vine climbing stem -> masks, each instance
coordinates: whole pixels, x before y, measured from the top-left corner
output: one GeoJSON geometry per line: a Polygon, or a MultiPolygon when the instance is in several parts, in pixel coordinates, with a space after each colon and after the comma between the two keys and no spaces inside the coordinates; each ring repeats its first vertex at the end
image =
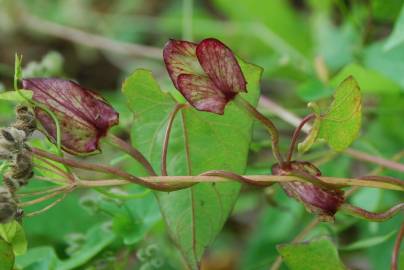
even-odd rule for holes
{"type": "MultiPolygon", "coordinates": [[[[77,186],[82,187],[111,186],[124,185],[130,183],[138,184],[155,190],[168,191],[176,190],[185,188],[192,184],[200,182],[217,182],[232,181],[231,177],[220,175],[222,176],[197,175],[199,176],[160,176],[138,177],[128,173],[118,168],[110,166],[90,163],[82,160],[79,161],[60,157],[37,148],[32,148],[33,154],[39,156],[55,161],[59,162],[72,167],[87,170],[100,172],[121,178],[122,179],[102,180],[94,180],[88,181],[78,180],[77,186]]],[[[369,187],[393,190],[404,191],[404,182],[396,179],[388,178],[363,178],[319,177],[323,182],[336,187],[343,187],[354,186],[369,187]]],[[[306,179],[298,176],[258,175],[249,175],[243,177],[249,179],[250,183],[252,182],[263,185],[277,182],[292,181],[308,182],[306,179]]]]}

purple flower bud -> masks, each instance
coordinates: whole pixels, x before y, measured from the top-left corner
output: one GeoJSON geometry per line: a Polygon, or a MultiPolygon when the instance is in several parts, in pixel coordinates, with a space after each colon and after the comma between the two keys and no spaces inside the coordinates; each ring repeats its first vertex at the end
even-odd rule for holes
{"type": "MultiPolygon", "coordinates": [[[[102,97],[72,81],[52,78],[33,78],[23,80],[23,85],[24,89],[33,91],[33,100],[45,106],[57,116],[61,127],[61,136],[62,146],[65,151],[74,154],[86,154],[96,152],[99,148],[99,140],[106,135],[110,127],[119,123],[119,115],[102,97]]],[[[56,135],[56,127],[54,121],[46,112],[39,108],[35,108],[35,116],[45,130],[46,134],[51,140],[55,141],[56,135]]]]}
{"type": "MultiPolygon", "coordinates": [[[[328,221],[334,221],[334,216],[345,199],[343,191],[337,190],[327,190],[311,183],[297,182],[281,182],[280,184],[289,197],[291,197],[303,203],[306,209],[310,212],[318,215],[321,220],[328,221]]],[[[285,165],[290,167],[285,170],[280,168],[278,164],[275,164],[272,168],[272,175],[287,175],[290,170],[288,169],[300,170],[308,174],[315,176],[320,176],[321,174],[319,170],[314,167],[314,165],[305,162],[293,161],[285,165]]]]}
{"type": "Polygon", "coordinates": [[[232,51],[225,45],[216,39],[209,38],[202,41],[198,44],[185,41],[170,40],[164,47],[163,55],[166,67],[174,85],[188,101],[188,102],[198,110],[212,112],[218,114],[223,114],[226,104],[230,101],[240,92],[246,92],[246,81],[239,65],[232,51]]]}

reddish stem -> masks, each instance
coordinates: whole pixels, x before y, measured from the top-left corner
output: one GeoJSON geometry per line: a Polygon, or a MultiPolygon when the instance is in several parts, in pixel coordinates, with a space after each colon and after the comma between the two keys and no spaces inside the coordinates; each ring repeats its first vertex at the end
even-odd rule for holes
{"type": "Polygon", "coordinates": [[[401,226],[400,230],[398,234],[395,242],[392,256],[391,261],[391,270],[397,270],[398,268],[398,261],[400,248],[402,241],[404,237],[404,221],[401,226]]]}
{"type": "Polygon", "coordinates": [[[302,130],[302,129],[305,125],[307,123],[315,117],[315,115],[314,114],[310,114],[305,117],[302,120],[299,124],[294,131],[291,141],[286,160],[286,162],[290,162],[292,158],[296,145],[298,138],[302,130]]]}
{"type": "Polygon", "coordinates": [[[155,183],[147,181],[137,177],[117,168],[104,165],[89,163],[82,161],[78,161],[65,158],[55,155],[37,148],[32,148],[33,154],[50,159],[69,166],[81,169],[100,172],[114,175],[122,178],[128,181],[133,183],[142,185],[149,188],[162,191],[168,191],[177,190],[183,186],[170,186],[164,183],[155,183]]]}
{"type": "Polygon", "coordinates": [[[272,151],[275,158],[280,165],[283,165],[284,161],[279,148],[279,132],[278,130],[272,121],[266,117],[261,113],[253,106],[246,100],[239,96],[237,96],[235,100],[234,99],[235,103],[245,110],[248,114],[257,120],[266,127],[271,136],[272,146],[272,151]]]}
{"type": "Polygon", "coordinates": [[[119,147],[122,150],[127,153],[140,163],[152,177],[157,175],[150,163],[144,156],[140,151],[135,148],[130,144],[118,137],[110,133],[108,136],[112,143],[119,147]]]}
{"type": "Polygon", "coordinates": [[[176,104],[172,112],[170,113],[168,122],[164,137],[161,159],[161,175],[163,176],[167,176],[167,155],[169,143],[169,140],[172,128],[173,123],[177,114],[184,106],[184,104],[176,104]]]}
{"type": "Polygon", "coordinates": [[[383,212],[377,213],[371,212],[361,208],[346,203],[341,206],[341,210],[345,210],[348,214],[365,219],[369,221],[377,222],[381,222],[389,219],[399,212],[404,210],[404,203],[402,203],[398,204],[383,212]]]}
{"type": "MultiPolygon", "coordinates": [[[[71,183],[75,182],[75,179],[73,175],[69,172],[67,172],[62,169],[46,159],[42,157],[38,156],[37,157],[37,158],[49,166],[52,169],[48,169],[50,170],[56,174],[63,177],[66,177],[71,183]]],[[[47,169],[45,166],[44,169],[47,169]]]]}

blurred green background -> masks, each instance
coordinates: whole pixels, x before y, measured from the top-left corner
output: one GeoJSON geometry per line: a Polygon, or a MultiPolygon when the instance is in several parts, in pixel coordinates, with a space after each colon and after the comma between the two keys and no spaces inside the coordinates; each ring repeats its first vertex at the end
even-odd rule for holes
{"type": "MultiPolygon", "coordinates": [[[[162,61],[161,49],[169,38],[200,40],[207,37],[214,37],[224,41],[240,58],[265,68],[262,84],[262,101],[259,109],[270,116],[281,130],[281,148],[286,151],[294,127],[270,112],[266,97],[295,114],[302,117],[309,113],[306,105],[309,100],[327,105],[336,85],[348,75],[354,75],[359,82],[363,95],[363,120],[361,134],[352,147],[371,155],[390,159],[404,152],[404,14],[403,0],[323,0],[272,0],[268,1],[200,0],[115,0],[38,0],[22,1],[0,0],[0,91],[11,90],[15,52],[23,55],[25,77],[40,76],[55,76],[76,79],[83,86],[101,91],[121,114],[121,127],[115,131],[126,136],[125,126],[129,126],[132,118],[120,93],[121,85],[126,76],[139,67],[151,69],[164,90],[173,90],[162,61]]],[[[24,225],[30,248],[29,253],[17,260],[21,269],[52,269],[55,260],[65,260],[64,269],[182,269],[181,260],[169,240],[154,197],[140,187],[131,187],[131,192],[143,193],[142,198],[127,200],[113,199],[95,191],[77,192],[68,196],[64,202],[42,215],[25,220],[24,225]],[[102,231],[108,226],[109,234],[102,231]]],[[[231,217],[215,242],[208,250],[203,262],[203,270],[253,270],[268,269],[278,255],[276,245],[290,242],[313,218],[297,203],[287,198],[277,186],[264,191],[252,188],[244,188],[231,217]]],[[[338,215],[335,224],[319,224],[304,239],[314,239],[321,236],[330,237],[338,248],[341,258],[350,269],[370,270],[389,269],[391,253],[394,242],[393,235],[404,219],[401,215],[381,224],[365,222],[343,215],[338,215]]],[[[347,155],[334,153],[320,143],[305,155],[306,159],[319,165],[324,175],[350,177],[367,174],[378,167],[347,155]]],[[[269,150],[270,142],[264,130],[256,124],[247,174],[267,174],[273,161],[269,150]]],[[[350,198],[353,203],[372,211],[382,210],[403,199],[398,192],[369,189],[362,189],[350,198]]],[[[114,163],[135,171],[125,156],[115,156],[106,144],[103,157],[94,157],[94,161],[114,163]]],[[[12,104],[0,101],[0,122],[3,126],[12,121],[12,104]]],[[[403,174],[385,168],[380,174],[404,178],[403,174]]],[[[27,189],[39,187],[39,183],[32,183],[27,189]]]]}

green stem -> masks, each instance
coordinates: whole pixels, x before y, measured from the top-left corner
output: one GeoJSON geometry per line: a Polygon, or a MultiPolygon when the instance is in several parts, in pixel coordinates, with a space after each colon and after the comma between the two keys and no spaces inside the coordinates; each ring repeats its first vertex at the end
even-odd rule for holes
{"type": "Polygon", "coordinates": [[[243,99],[239,94],[234,100],[237,105],[241,108],[245,110],[251,116],[263,124],[271,135],[272,147],[272,151],[274,156],[278,163],[282,166],[284,161],[279,149],[279,134],[278,130],[271,120],[270,120],[262,114],[254,107],[247,101],[243,99]]]}
{"type": "Polygon", "coordinates": [[[42,202],[53,198],[58,195],[63,193],[67,193],[67,192],[69,188],[67,187],[62,188],[64,189],[59,189],[51,193],[33,200],[28,201],[26,202],[22,202],[17,205],[20,207],[25,207],[37,204],[42,202]]]}
{"type": "Polygon", "coordinates": [[[32,217],[43,213],[49,210],[61,202],[67,197],[68,193],[69,192],[64,192],[61,197],[57,199],[50,204],[43,208],[37,211],[31,212],[27,214],[23,215],[26,217],[32,217]]]}
{"type": "Polygon", "coordinates": [[[147,189],[142,192],[131,194],[119,194],[108,191],[105,189],[100,187],[96,187],[95,190],[100,193],[108,197],[124,200],[134,199],[138,199],[143,198],[148,195],[151,191],[151,189],[147,189]]]}

